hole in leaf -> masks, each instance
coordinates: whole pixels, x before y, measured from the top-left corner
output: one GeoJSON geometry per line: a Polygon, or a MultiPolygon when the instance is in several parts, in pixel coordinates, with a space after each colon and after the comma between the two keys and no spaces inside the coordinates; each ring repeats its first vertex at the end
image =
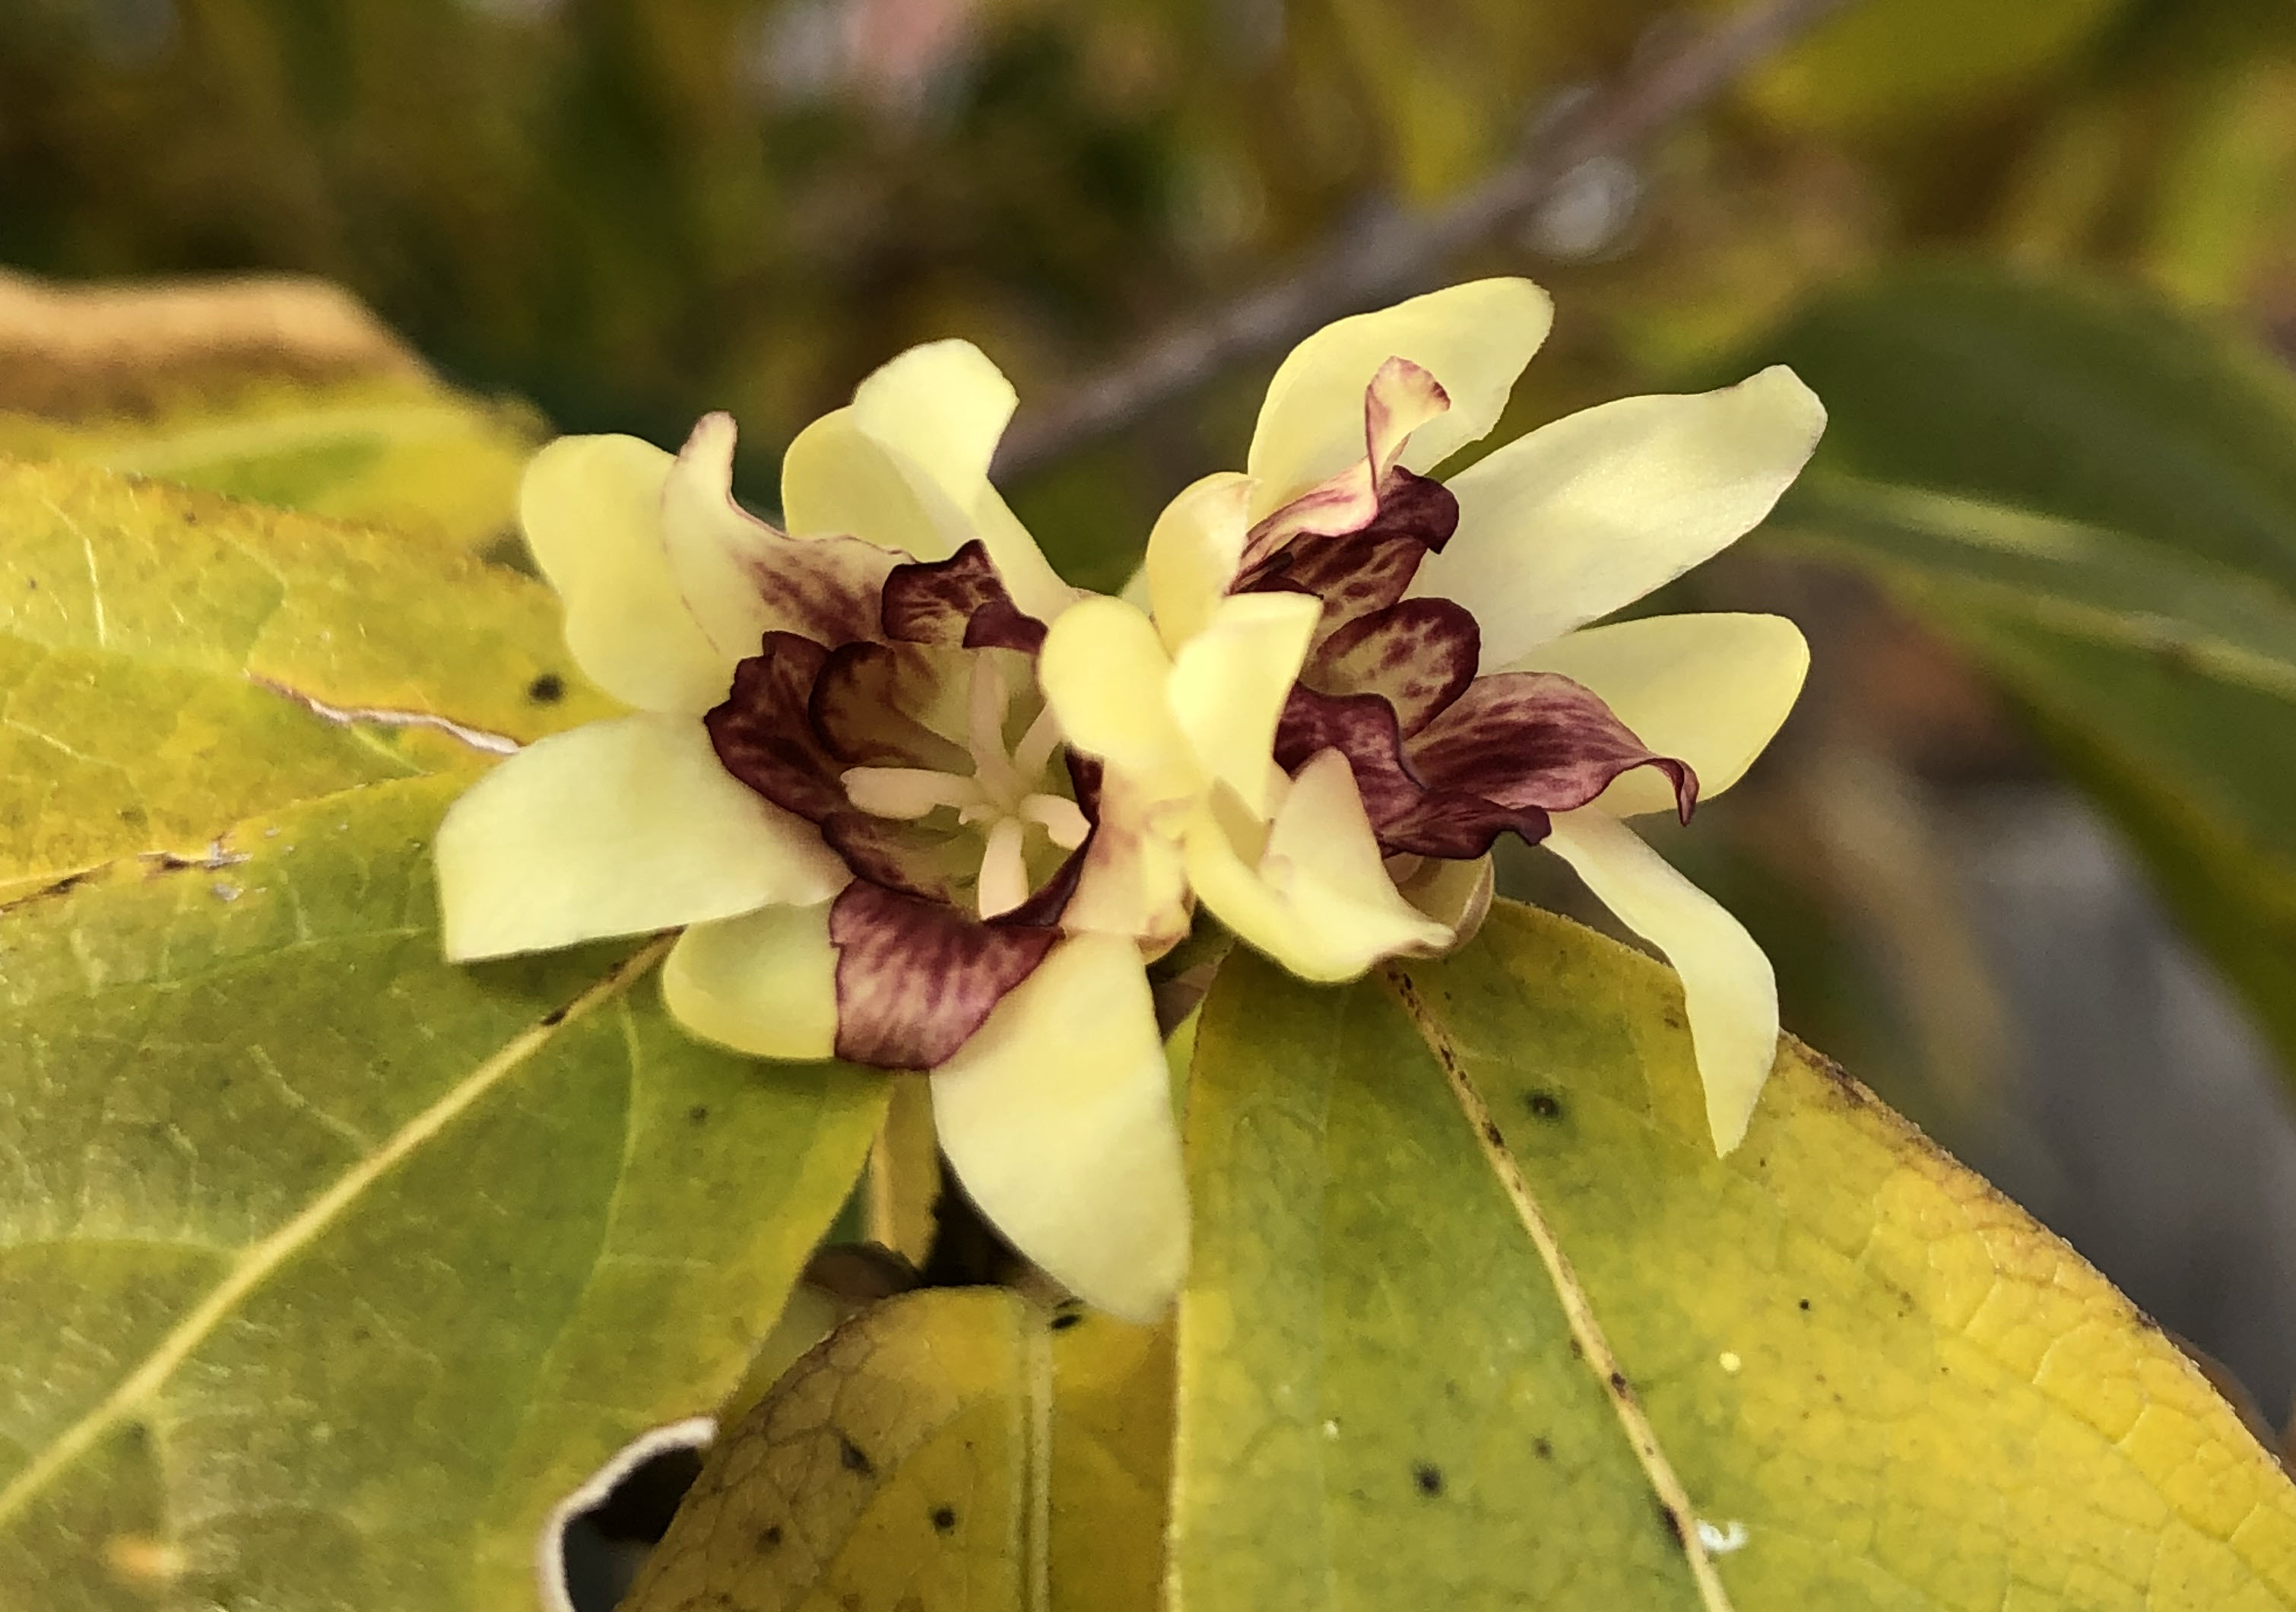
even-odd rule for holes
{"type": "Polygon", "coordinates": [[[553,1513],[539,1542],[545,1605],[554,1612],[611,1612],[631,1586],[648,1550],[663,1536],[675,1512],[701,1470],[703,1452],[716,1427],[710,1419],[698,1418],[652,1430],[622,1449],[590,1481],[567,1497],[553,1513]]]}

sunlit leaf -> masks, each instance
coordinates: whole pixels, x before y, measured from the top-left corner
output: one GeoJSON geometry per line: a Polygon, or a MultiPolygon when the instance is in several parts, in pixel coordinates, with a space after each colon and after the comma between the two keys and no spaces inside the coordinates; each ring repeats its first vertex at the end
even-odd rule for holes
{"type": "Polygon", "coordinates": [[[371,785],[236,827],[244,858],[224,869],[124,870],[0,917],[0,1583],[25,1607],[281,1606],[499,1609],[536,1604],[537,1538],[552,1507],[641,1429],[709,1411],[735,1383],[807,1255],[852,1187],[882,1104],[882,1080],[834,1067],[767,1067],[699,1047],[668,1021],[649,972],[660,942],[466,970],[440,960],[428,838],[464,776],[371,785]]]}
{"type": "Polygon", "coordinates": [[[1826,1063],[1790,1044],[1742,1148],[1713,1156],[1675,981],[1659,966],[1554,917],[1503,903],[1467,951],[1408,969],[1409,998],[1378,977],[1342,991],[1315,989],[1239,953],[1208,1004],[1188,1099],[1196,1263],[1182,1304],[1172,1575],[1177,1602],[1193,1609],[1524,1604],[1546,1608],[1700,1608],[1685,1542],[1698,1541],[1737,1608],[2273,1608],[2296,1605],[2296,1490],[2192,1364],[2077,1256],[1826,1063]],[[1441,1056],[1477,1082],[1620,1369],[1620,1384],[1603,1380],[1447,1084],[1441,1056]],[[1632,1394],[1696,1516],[1666,1510],[1613,1409],[1612,1395],[1632,1394]]]}
{"type": "Polygon", "coordinates": [[[0,462],[0,901],[127,855],[201,859],[242,818],[372,782],[472,763],[488,744],[529,739],[611,709],[573,670],[562,644],[556,600],[532,580],[379,530],[344,526],[70,465],[0,462]]]}
{"type": "Polygon", "coordinates": [[[1170,1423],[1170,1336],[1071,1309],[1050,1314],[1007,1290],[931,1290],[892,1299],[848,1323],[801,1361],[720,1442],[627,1603],[625,1612],[753,1612],[816,1607],[847,1612],[989,1612],[1041,1608],[1147,1612],[1160,1605],[1160,1532],[1170,1423]]]}

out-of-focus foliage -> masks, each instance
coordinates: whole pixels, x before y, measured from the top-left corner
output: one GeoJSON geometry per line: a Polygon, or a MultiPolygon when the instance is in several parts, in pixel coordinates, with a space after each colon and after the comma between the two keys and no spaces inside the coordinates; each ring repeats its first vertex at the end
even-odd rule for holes
{"type": "Polygon", "coordinates": [[[2067,768],[2114,812],[2146,854],[2189,928],[2239,986],[2296,1072],[2296,849],[2285,805],[2296,785],[2296,382],[2280,363],[2212,329],[2125,295],[1964,269],[1895,276],[1814,307],[1765,348],[1819,387],[1833,416],[1818,469],[1790,509],[1838,555],[1874,569],[2025,705],[2067,768]],[[1826,478],[1827,466],[1855,473],[1857,482],[1826,478]]]}
{"type": "Polygon", "coordinates": [[[543,437],[542,424],[525,405],[486,402],[456,394],[355,300],[326,283],[275,278],[59,288],[0,271],[0,452],[25,458],[75,459],[318,514],[389,526],[406,536],[513,552],[516,486],[524,461],[543,437]]]}

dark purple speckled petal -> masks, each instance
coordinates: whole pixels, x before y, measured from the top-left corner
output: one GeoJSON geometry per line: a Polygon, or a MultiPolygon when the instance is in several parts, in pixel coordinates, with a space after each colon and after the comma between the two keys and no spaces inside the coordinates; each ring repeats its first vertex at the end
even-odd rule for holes
{"type": "Polygon", "coordinates": [[[1059,936],[1054,927],[981,923],[947,905],[893,892],[858,880],[837,898],[830,912],[830,937],[839,954],[836,973],[838,1011],[837,1056],[849,1061],[882,1067],[925,1070],[945,1062],[979,1028],[1001,998],[1034,971],[1059,936]]]}

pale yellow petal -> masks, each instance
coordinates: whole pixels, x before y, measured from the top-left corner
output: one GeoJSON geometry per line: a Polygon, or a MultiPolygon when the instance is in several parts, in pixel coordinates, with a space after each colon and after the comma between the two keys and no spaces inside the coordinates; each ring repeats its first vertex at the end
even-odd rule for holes
{"type": "Polygon", "coordinates": [[[1106,771],[1100,792],[1098,828],[1090,840],[1077,886],[1061,917],[1062,926],[1070,933],[1113,934],[1135,940],[1149,953],[1157,954],[1186,934],[1191,922],[1187,884],[1179,837],[1187,809],[1141,789],[1119,769],[1106,771]]]}
{"type": "Polygon", "coordinates": [[[1419,430],[1400,460],[1406,468],[1423,472],[1492,430],[1516,378],[1544,340],[1552,321],[1552,303],[1544,292],[1525,279],[1500,278],[1466,283],[1327,325],[1296,347],[1277,370],[1262,404],[1247,465],[1257,482],[1250,513],[1255,521],[1365,456],[1364,395],[1374,374],[1390,357],[1402,357],[1429,370],[1450,398],[1450,409],[1419,430]]]}
{"type": "MultiPolygon", "coordinates": [[[[977,537],[984,545],[1006,589],[1021,612],[1048,623],[1073,601],[1077,592],[1064,584],[989,481],[990,461],[1017,400],[1011,384],[988,358],[968,341],[948,339],[910,349],[882,366],[857,387],[849,416],[855,430],[884,451],[939,537],[932,554],[945,555],[977,537]]],[[[791,496],[786,468],[783,497],[791,496]]]]}
{"type": "Polygon", "coordinates": [[[873,372],[856,390],[851,411],[856,426],[872,440],[898,453],[961,506],[969,504],[972,492],[987,481],[993,455],[1018,402],[1014,389],[991,359],[968,341],[947,339],[910,348],[873,372]]]}
{"type": "Polygon", "coordinates": [[[785,452],[782,466],[782,514],[789,533],[802,538],[847,534],[926,562],[945,558],[966,539],[966,526],[952,509],[930,512],[895,456],[860,430],[849,406],[820,417],[802,430],[785,452]]]}
{"type": "Polygon", "coordinates": [[[1053,624],[1038,658],[1039,684],[1070,745],[1127,773],[1142,788],[1157,796],[1188,794],[1201,786],[1202,776],[1185,736],[1176,721],[1166,693],[1172,666],[1154,626],[1144,614],[1118,599],[1094,596],[1075,605],[1053,624]]]}
{"type": "Polygon", "coordinates": [[[1635,396],[1569,415],[1498,449],[1449,481],[1461,512],[1457,531],[1445,549],[1424,561],[1409,589],[1413,596],[1450,597],[1472,610],[1481,627],[1484,671],[1512,663],[1538,646],[1629,604],[1729,546],[1764,518],[1807,462],[1823,429],[1825,413],[1815,395],[1784,366],[1774,366],[1734,386],[1701,395],[1635,396]]]}
{"type": "Polygon", "coordinates": [[[1179,647],[1168,684],[1171,710],[1201,764],[1210,777],[1231,786],[1256,817],[1267,816],[1274,738],[1287,696],[1299,673],[1323,610],[1319,600],[1308,595],[1274,592],[1232,596],[1221,601],[1201,630],[1179,647]]]}
{"type": "Polygon", "coordinates": [[[1150,534],[1143,573],[1146,598],[1131,600],[1148,607],[1168,649],[1175,652],[1207,625],[1235,576],[1250,524],[1250,479],[1237,473],[1222,472],[1201,479],[1175,498],[1159,517],[1150,534]]]}
{"type": "Polygon", "coordinates": [[[1127,940],[1096,935],[1066,938],[998,1005],[979,1032],[931,1075],[930,1085],[939,1141],[967,1195],[1015,1246],[1084,1300],[1115,1315],[1145,1323],[1162,1313],[1185,1275],[1187,1255],[1187,1203],[1168,1069],[1138,949],[1127,940]]]}
{"type": "Polygon", "coordinates": [[[435,847],[447,957],[462,960],[562,947],[583,941],[727,917],[770,903],[824,901],[847,882],[848,871],[809,824],[765,801],[725,772],[697,719],[647,713],[590,724],[542,740],[503,761],[456,801],[439,827],[435,847]]]}
{"type": "Polygon", "coordinates": [[[773,904],[740,916],[694,925],[685,931],[662,966],[662,987],[667,1008],[685,1029],[701,1038],[752,1056],[781,1059],[819,1060],[832,1057],[837,1025],[836,955],[828,933],[829,901],[800,906],[773,904]]]}
{"type": "Polygon", "coordinates": [[[562,601],[568,648],[586,676],[618,698],[643,710],[699,713],[725,698],[733,662],[716,649],[685,606],[670,570],[662,536],[661,498],[673,457],[650,444],[625,435],[562,437],[545,447],[528,465],[521,489],[520,518],[537,563],[562,601]]]}
{"type": "Polygon", "coordinates": [[[1742,1141],[1775,1055],[1780,1029],[1774,973],[1765,954],[1735,917],[1684,877],[1625,825],[1597,809],[1558,814],[1545,844],[1570,864],[1590,889],[1626,925],[1658,947],[1679,975],[1712,1138],[1718,1153],[1727,1154],[1742,1141]]]}
{"type": "Polygon", "coordinates": [[[1205,809],[1193,820],[1185,839],[1186,869],[1200,900],[1241,939],[1304,978],[1327,982],[1354,978],[1382,958],[1442,949],[1452,931],[1409,906],[1388,876],[1349,768],[1339,751],[1325,751],[1310,760],[1285,792],[1261,847],[1250,844],[1243,826],[1205,809]]]}
{"type": "MultiPolygon", "coordinates": [[[[1808,648],[1798,627],[1784,617],[1744,613],[1657,616],[1585,629],[1551,641],[1516,663],[1513,669],[1559,672],[1595,692],[1642,742],[1657,753],[1689,762],[1698,776],[1701,801],[1720,794],[1742,776],[1783,724],[1801,688],[1808,663],[1808,648]]],[[[1593,804],[1616,816],[1676,811],[1672,783],[1645,767],[1620,776],[1593,804]]]]}

